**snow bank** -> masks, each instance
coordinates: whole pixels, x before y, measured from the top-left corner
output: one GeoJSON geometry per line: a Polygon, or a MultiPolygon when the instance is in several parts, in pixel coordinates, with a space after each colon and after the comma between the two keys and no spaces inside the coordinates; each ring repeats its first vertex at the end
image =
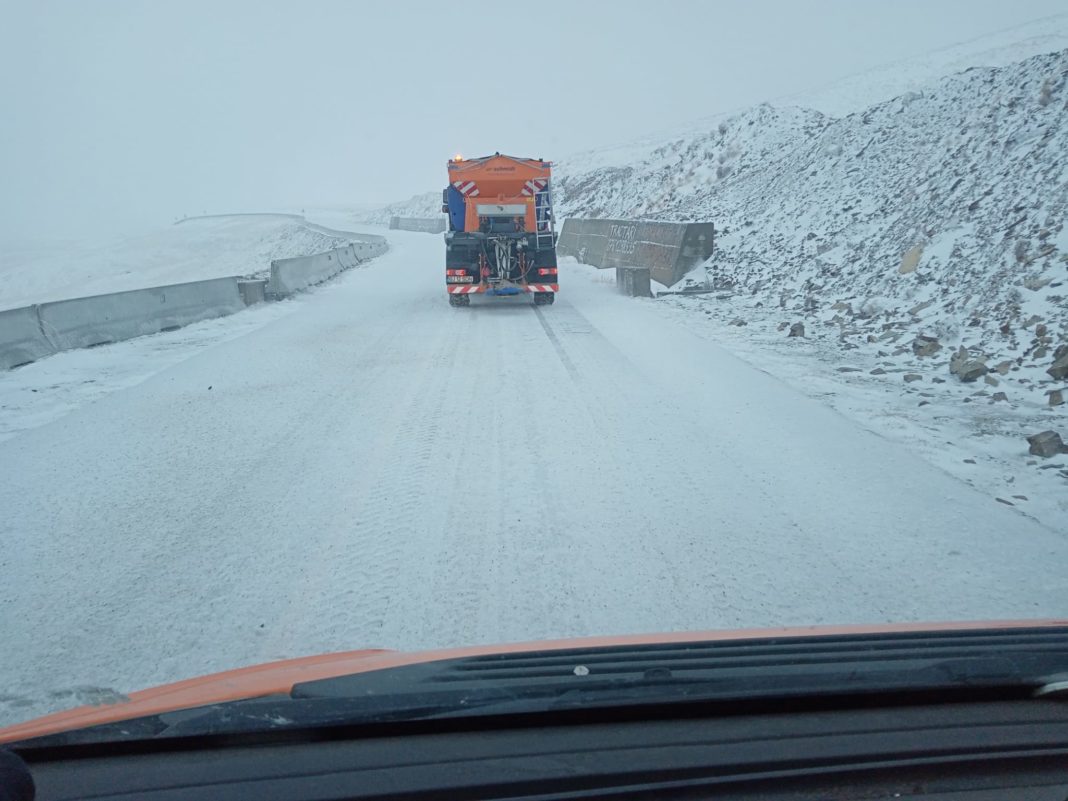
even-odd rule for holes
{"type": "Polygon", "coordinates": [[[88,245],[76,243],[0,243],[0,310],[49,301],[230,276],[264,276],[272,260],[323,252],[347,244],[349,237],[304,223],[301,219],[283,215],[238,215],[188,220],[165,229],[103,245],[88,245]]]}

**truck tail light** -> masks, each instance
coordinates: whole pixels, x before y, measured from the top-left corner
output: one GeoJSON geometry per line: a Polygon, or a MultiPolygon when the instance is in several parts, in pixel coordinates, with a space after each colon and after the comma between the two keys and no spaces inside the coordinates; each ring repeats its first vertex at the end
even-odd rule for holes
{"type": "Polygon", "coordinates": [[[558,274],[558,269],[554,267],[550,268],[538,268],[538,275],[544,276],[549,275],[554,275],[558,274]]]}
{"type": "Polygon", "coordinates": [[[461,276],[466,275],[466,269],[446,269],[446,276],[461,276]]]}

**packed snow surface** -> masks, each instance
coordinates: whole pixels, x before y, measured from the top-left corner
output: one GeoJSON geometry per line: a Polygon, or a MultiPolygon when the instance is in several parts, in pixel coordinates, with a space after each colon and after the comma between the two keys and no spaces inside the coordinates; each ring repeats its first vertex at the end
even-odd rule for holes
{"type": "Polygon", "coordinates": [[[297,215],[269,214],[241,214],[188,219],[167,228],[114,242],[90,244],[79,242],[0,242],[0,310],[36,303],[229,276],[263,275],[269,271],[271,260],[320,253],[347,243],[342,232],[333,232],[305,222],[297,215]]]}
{"type": "MultiPolygon", "coordinates": [[[[526,298],[450,309],[442,287],[440,237],[390,231],[390,253],[298,299],[213,323],[247,326],[238,332],[180,331],[43,360],[0,376],[4,398],[81,381],[80,365],[105,355],[129,367],[111,388],[45,416],[34,425],[8,425],[11,436],[0,444],[6,479],[0,485],[0,640],[0,720],[7,722],[185,677],[286,657],[368,647],[410,649],[581,635],[804,624],[1064,616],[1068,611],[1068,537],[958,480],[919,456],[740,359],[662,304],[619,297],[600,273],[565,263],[557,305],[535,309],[526,298]],[[157,361],[146,356],[174,342],[172,355],[157,361]]],[[[21,419],[35,411],[30,399],[0,413],[21,419]]]]}

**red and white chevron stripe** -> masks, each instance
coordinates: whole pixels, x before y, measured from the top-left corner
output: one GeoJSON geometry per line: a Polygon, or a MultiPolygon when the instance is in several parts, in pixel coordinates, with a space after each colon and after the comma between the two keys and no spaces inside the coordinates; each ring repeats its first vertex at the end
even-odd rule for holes
{"type": "Polygon", "coordinates": [[[459,192],[466,197],[475,197],[479,195],[479,191],[474,181],[469,181],[460,180],[453,182],[453,187],[456,187],[459,192]]]}
{"type": "MultiPolygon", "coordinates": [[[[472,286],[462,285],[449,285],[446,287],[448,294],[469,294],[484,293],[489,288],[485,285],[476,285],[472,286]]],[[[559,292],[559,284],[528,284],[524,286],[525,291],[530,293],[541,292],[559,292]]]]}
{"type": "Polygon", "coordinates": [[[522,191],[521,194],[525,196],[533,196],[545,189],[548,183],[547,179],[531,179],[526,182],[522,191]]]}

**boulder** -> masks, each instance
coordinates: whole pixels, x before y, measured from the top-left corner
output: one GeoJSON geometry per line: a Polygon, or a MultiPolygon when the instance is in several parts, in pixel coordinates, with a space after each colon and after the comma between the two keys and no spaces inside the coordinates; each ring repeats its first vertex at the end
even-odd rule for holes
{"type": "MultiPolygon", "coordinates": [[[[1037,291],[1042,289],[1050,283],[1053,279],[1049,277],[1045,278],[1030,276],[1023,281],[1023,285],[1028,289],[1032,291],[1037,291]]],[[[1049,251],[1039,254],[1035,258],[1039,258],[1043,255],[1048,255],[1049,251]]],[[[1028,260],[1028,263],[1035,260],[1034,258],[1032,259],[1028,260]]]]}
{"type": "Polygon", "coordinates": [[[788,337],[805,337],[805,329],[803,323],[797,322],[790,326],[788,337]]]}
{"type": "Polygon", "coordinates": [[[914,272],[917,268],[923,252],[923,245],[917,245],[910,248],[904,255],[898,270],[899,274],[906,274],[914,272]]]}
{"type": "Polygon", "coordinates": [[[1001,375],[1004,375],[1008,373],[1012,366],[1012,362],[1008,360],[1000,362],[994,369],[1001,375]]]}
{"type": "Polygon", "coordinates": [[[1006,393],[1002,391],[1000,391],[993,394],[992,398],[992,402],[997,402],[1001,401],[1004,402],[1008,401],[1006,393]]]}
{"type": "Polygon", "coordinates": [[[870,374],[873,375],[885,375],[887,371],[882,368],[876,368],[872,370],[871,369],[870,374]]]}
{"type": "Polygon", "coordinates": [[[1058,389],[1049,391],[1048,396],[1048,406],[1053,407],[1063,405],[1065,401],[1064,396],[1064,390],[1058,389]]]}
{"type": "Polygon", "coordinates": [[[1068,452],[1068,448],[1062,440],[1060,434],[1052,430],[1047,430],[1028,437],[1027,440],[1030,446],[1029,453],[1044,458],[1048,458],[1055,455],[1068,452]]]}
{"type": "Polygon", "coordinates": [[[961,381],[966,382],[974,381],[988,372],[988,368],[983,362],[976,360],[971,360],[961,365],[957,373],[961,381]]]}
{"type": "Polygon", "coordinates": [[[743,326],[747,326],[747,321],[741,318],[736,318],[731,321],[730,325],[735,326],[741,327],[743,326]]]}
{"type": "MultiPolygon", "coordinates": [[[[1056,380],[1061,380],[1068,377],[1068,352],[1064,355],[1058,357],[1050,367],[1046,371],[1050,376],[1056,380]]],[[[1057,351],[1060,352],[1060,347],[1057,351]]]]}
{"type": "Polygon", "coordinates": [[[1035,326],[1035,335],[1038,339],[1047,335],[1048,329],[1046,324],[1042,323],[1035,326]]]}
{"type": "Polygon", "coordinates": [[[910,383],[922,380],[922,375],[915,373],[907,373],[903,376],[903,380],[907,383],[910,383]]]}
{"type": "Polygon", "coordinates": [[[992,386],[996,386],[1000,385],[998,379],[988,374],[984,376],[984,381],[987,385],[992,386]]]}
{"type": "Polygon", "coordinates": [[[972,358],[966,348],[961,346],[951,359],[949,368],[951,373],[964,382],[971,382],[986,375],[990,371],[982,359],[972,358]]]}
{"type": "Polygon", "coordinates": [[[918,357],[930,357],[943,348],[937,338],[923,335],[918,335],[912,343],[912,351],[918,357]]]}

